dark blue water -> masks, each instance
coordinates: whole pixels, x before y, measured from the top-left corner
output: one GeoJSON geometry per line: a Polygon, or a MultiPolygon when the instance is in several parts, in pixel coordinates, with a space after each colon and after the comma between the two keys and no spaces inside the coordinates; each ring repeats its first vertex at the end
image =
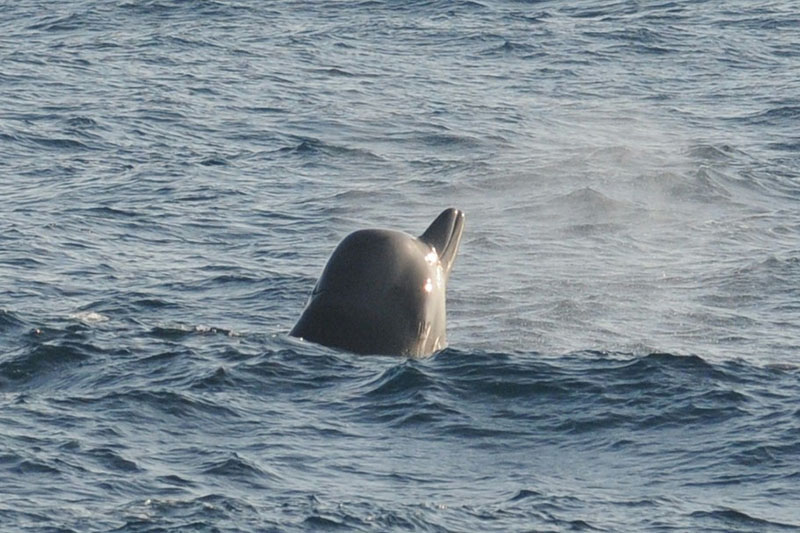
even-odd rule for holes
{"type": "Polygon", "coordinates": [[[0,530],[48,532],[279,531],[800,531],[800,9],[792,1],[587,2],[252,2],[23,0],[0,5],[0,530]],[[450,348],[423,360],[350,355],[287,337],[330,251],[348,232],[365,227],[387,227],[419,234],[448,205],[465,210],[468,225],[448,290],[450,348]]]}

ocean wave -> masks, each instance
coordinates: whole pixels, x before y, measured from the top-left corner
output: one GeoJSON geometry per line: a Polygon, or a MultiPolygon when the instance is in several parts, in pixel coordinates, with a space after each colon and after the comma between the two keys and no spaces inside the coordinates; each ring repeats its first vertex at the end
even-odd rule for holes
{"type": "Polygon", "coordinates": [[[96,395],[77,395],[61,401],[64,405],[76,405],[91,406],[102,413],[117,412],[128,420],[140,420],[144,423],[163,422],[166,417],[177,422],[179,426],[190,420],[200,421],[204,420],[208,423],[237,417],[238,413],[230,407],[219,403],[213,398],[207,398],[195,393],[170,390],[112,390],[96,395]]]}
{"type": "Polygon", "coordinates": [[[235,453],[231,453],[221,457],[206,461],[201,467],[203,474],[219,477],[246,483],[250,487],[256,488],[260,487],[265,488],[269,482],[273,482],[279,479],[279,476],[260,467],[251,461],[246,459],[235,453]]]}
{"type": "Polygon", "coordinates": [[[64,343],[52,343],[38,344],[31,348],[27,347],[19,349],[10,355],[5,355],[0,361],[0,379],[10,383],[29,383],[34,380],[45,380],[49,377],[57,376],[63,370],[76,367],[91,359],[92,355],[102,351],[90,343],[70,342],[64,343]]]}
{"type": "Polygon", "coordinates": [[[780,530],[797,531],[800,527],[800,523],[794,524],[783,523],[765,518],[758,518],[741,511],[731,508],[720,508],[709,511],[699,511],[693,512],[691,516],[698,519],[701,523],[706,522],[719,523],[725,527],[727,531],[753,531],[754,529],[761,530],[765,528],[772,530],[780,530]]]}
{"type": "Polygon", "coordinates": [[[25,323],[14,313],[5,309],[0,309],[0,332],[4,332],[8,330],[16,329],[24,326],[25,323]]]}
{"type": "Polygon", "coordinates": [[[382,157],[368,150],[361,148],[355,148],[323,141],[318,138],[306,138],[292,139],[297,142],[292,146],[280,148],[278,152],[284,154],[291,154],[301,156],[305,158],[317,157],[344,158],[351,160],[355,158],[368,161],[383,161],[382,157]]]}
{"type": "Polygon", "coordinates": [[[142,470],[135,462],[124,457],[119,451],[106,447],[89,449],[85,451],[84,455],[88,456],[101,467],[107,470],[123,472],[124,473],[134,473],[142,470]]]}

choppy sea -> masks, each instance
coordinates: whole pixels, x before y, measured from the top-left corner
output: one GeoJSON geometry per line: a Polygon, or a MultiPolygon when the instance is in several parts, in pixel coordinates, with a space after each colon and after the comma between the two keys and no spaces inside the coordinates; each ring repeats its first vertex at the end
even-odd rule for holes
{"type": "Polygon", "coordinates": [[[800,531],[800,5],[791,0],[621,1],[334,1],[22,0],[0,2],[0,532],[565,531],[800,531]],[[287,337],[331,251],[349,231],[381,226],[420,234],[443,208],[464,209],[467,226],[448,290],[448,348],[427,359],[352,355],[287,337]]]}

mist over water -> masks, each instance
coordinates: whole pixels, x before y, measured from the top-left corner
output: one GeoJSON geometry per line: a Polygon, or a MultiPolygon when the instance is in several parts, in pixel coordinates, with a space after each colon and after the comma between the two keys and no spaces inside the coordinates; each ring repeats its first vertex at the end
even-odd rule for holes
{"type": "Polygon", "coordinates": [[[338,528],[359,531],[773,531],[797,531],[800,372],[800,196],[798,142],[800,10],[790,2],[438,2],[116,2],[27,0],[5,6],[0,25],[0,530],[20,531],[300,531],[338,528]],[[451,206],[466,212],[467,226],[448,289],[448,349],[424,360],[354,356],[287,337],[332,249],[349,231],[380,226],[419,235],[443,208],[451,206]]]}

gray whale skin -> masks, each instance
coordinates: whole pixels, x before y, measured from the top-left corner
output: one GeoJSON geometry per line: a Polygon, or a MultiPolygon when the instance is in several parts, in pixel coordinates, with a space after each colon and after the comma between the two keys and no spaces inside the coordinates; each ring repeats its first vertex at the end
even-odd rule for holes
{"type": "Polygon", "coordinates": [[[446,286],[461,240],[464,224],[464,213],[450,207],[442,212],[421,236],[415,237],[400,231],[377,229],[360,230],[350,234],[334,250],[313,290],[306,307],[289,335],[327,346],[361,354],[385,354],[418,357],[429,355],[446,347],[446,286]]]}

